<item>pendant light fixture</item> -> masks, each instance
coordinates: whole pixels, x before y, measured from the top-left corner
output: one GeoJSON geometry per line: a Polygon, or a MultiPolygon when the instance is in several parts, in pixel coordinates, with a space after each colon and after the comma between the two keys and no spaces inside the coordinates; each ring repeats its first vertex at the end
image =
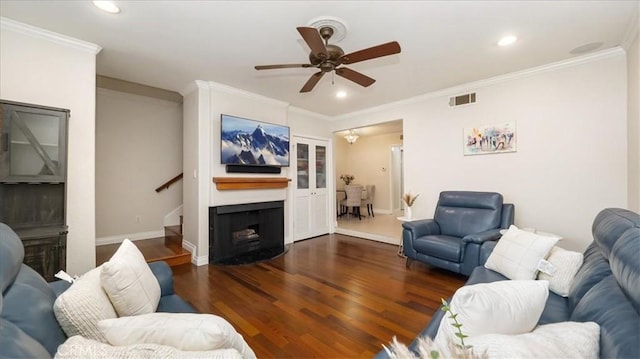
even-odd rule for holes
{"type": "Polygon", "coordinates": [[[352,144],[356,142],[359,137],[355,132],[353,129],[351,130],[350,130],[348,134],[344,136],[346,140],[349,144],[352,144]]]}

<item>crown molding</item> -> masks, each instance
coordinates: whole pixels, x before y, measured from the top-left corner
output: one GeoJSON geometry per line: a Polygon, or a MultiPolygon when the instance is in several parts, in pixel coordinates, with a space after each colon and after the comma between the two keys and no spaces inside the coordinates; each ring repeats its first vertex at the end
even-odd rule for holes
{"type": "Polygon", "coordinates": [[[248,99],[261,102],[268,104],[286,108],[290,105],[289,103],[254,93],[239,89],[226,85],[218,83],[211,81],[207,81],[208,85],[211,90],[213,90],[233,95],[244,97],[248,99]]]}
{"type": "Polygon", "coordinates": [[[345,120],[365,115],[372,114],[422,102],[435,98],[456,95],[480,88],[502,83],[528,77],[539,74],[576,66],[616,56],[626,56],[625,50],[620,47],[612,48],[581,56],[515,72],[473,82],[428,93],[410,98],[373,107],[333,117],[331,121],[345,120]]]}
{"type": "Polygon", "coordinates": [[[182,90],[178,92],[184,97],[193,92],[197,90],[209,90],[208,81],[196,80],[190,83],[182,90]]]}
{"type": "Polygon", "coordinates": [[[103,49],[100,46],[92,43],[76,39],[71,37],[46,30],[3,17],[0,17],[0,29],[3,31],[11,31],[25,35],[49,41],[61,45],[87,52],[96,55],[103,49]]]}
{"type": "Polygon", "coordinates": [[[631,18],[629,22],[622,41],[620,46],[627,50],[630,48],[633,42],[640,34],[639,24],[640,20],[640,3],[638,6],[638,10],[632,14],[631,18]]]}
{"type": "Polygon", "coordinates": [[[328,116],[316,113],[308,110],[293,106],[289,106],[289,112],[306,116],[325,121],[332,121],[333,117],[328,116]]]}

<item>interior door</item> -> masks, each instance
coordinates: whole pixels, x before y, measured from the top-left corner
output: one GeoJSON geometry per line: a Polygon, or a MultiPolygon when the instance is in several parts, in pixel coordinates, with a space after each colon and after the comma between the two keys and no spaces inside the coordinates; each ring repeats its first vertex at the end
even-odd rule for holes
{"type": "Polygon", "coordinates": [[[328,153],[328,141],[319,140],[300,137],[294,137],[294,147],[296,172],[295,179],[294,232],[294,240],[301,240],[329,233],[329,198],[327,189],[328,153]]]}

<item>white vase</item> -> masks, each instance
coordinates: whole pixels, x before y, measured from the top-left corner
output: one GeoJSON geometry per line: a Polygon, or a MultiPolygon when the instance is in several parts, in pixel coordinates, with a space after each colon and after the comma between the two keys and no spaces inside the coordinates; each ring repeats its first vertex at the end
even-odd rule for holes
{"type": "Polygon", "coordinates": [[[411,207],[407,205],[406,207],[405,205],[405,211],[404,216],[408,219],[412,219],[412,211],[411,207]]]}

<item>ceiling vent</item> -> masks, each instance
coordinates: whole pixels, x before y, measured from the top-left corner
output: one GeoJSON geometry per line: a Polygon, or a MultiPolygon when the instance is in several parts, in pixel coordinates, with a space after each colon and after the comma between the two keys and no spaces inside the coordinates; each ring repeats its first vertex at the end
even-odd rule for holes
{"type": "Polygon", "coordinates": [[[453,97],[450,97],[449,101],[449,105],[450,107],[454,107],[464,105],[471,104],[476,102],[476,93],[467,93],[469,94],[465,94],[453,97]]]}

